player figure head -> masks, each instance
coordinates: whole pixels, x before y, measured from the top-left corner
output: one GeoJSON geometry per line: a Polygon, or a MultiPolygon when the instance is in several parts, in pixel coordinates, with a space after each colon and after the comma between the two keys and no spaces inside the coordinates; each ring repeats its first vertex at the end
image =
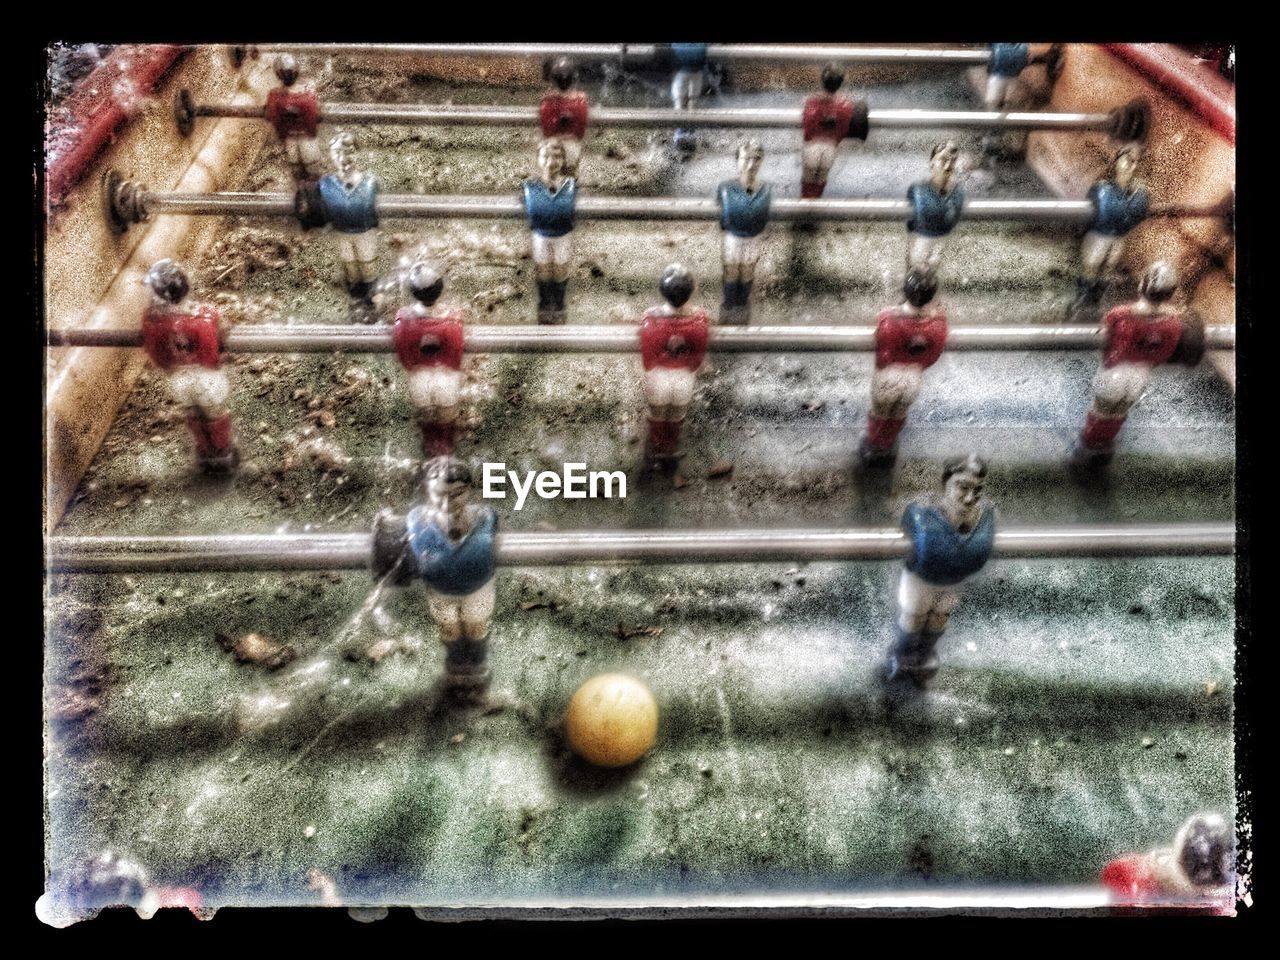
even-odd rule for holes
{"type": "Polygon", "coordinates": [[[417,303],[428,307],[434,305],[438,300],[443,290],[443,276],[430,264],[423,261],[417,261],[409,268],[406,280],[406,286],[409,293],[417,303]]]}
{"type": "Polygon", "coordinates": [[[1178,284],[1178,276],[1173,266],[1166,261],[1157,261],[1152,263],[1141,279],[1139,285],[1139,293],[1142,298],[1152,303],[1160,304],[1168,302],[1176,292],[1178,284]]]}
{"type": "Polygon", "coordinates": [[[903,290],[907,303],[916,310],[920,310],[930,303],[936,297],[938,286],[936,276],[933,271],[919,268],[914,268],[908,272],[904,281],[903,290]]]}
{"type": "Polygon", "coordinates": [[[822,70],[821,77],[821,86],[827,94],[834,94],[842,85],[845,79],[844,69],[838,64],[833,62],[825,65],[822,70]]]}
{"type": "Polygon", "coordinates": [[[693,276],[683,264],[672,264],[665,269],[660,279],[659,290],[668,304],[677,309],[685,305],[691,297],[695,287],[695,282],[693,276]]]}
{"type": "Polygon", "coordinates": [[[936,144],[931,151],[930,160],[931,181],[936,188],[944,191],[949,190],[955,179],[960,150],[958,146],[954,141],[948,140],[936,144]]]}
{"type": "Polygon", "coordinates": [[[452,456],[441,456],[430,459],[425,466],[423,485],[426,506],[436,523],[452,532],[465,532],[464,518],[471,494],[472,470],[462,461],[452,456]]]}
{"type": "Polygon", "coordinates": [[[982,499],[987,471],[985,461],[971,454],[965,458],[948,463],[943,471],[944,504],[953,523],[961,527],[973,527],[981,517],[982,499]]]}
{"type": "Polygon", "coordinates": [[[165,258],[154,263],[146,275],[145,282],[156,297],[168,304],[178,304],[188,295],[190,287],[189,280],[184,270],[175,260],[165,258]]]}
{"type": "Polygon", "coordinates": [[[753,190],[756,186],[764,154],[762,146],[758,140],[750,139],[740,144],[737,150],[737,161],[740,183],[749,190],[753,190]]]}
{"type": "Polygon", "coordinates": [[[330,142],[330,158],[337,172],[343,177],[347,177],[355,172],[355,162],[354,153],[356,145],[354,136],[349,131],[342,131],[335,135],[330,142]]]}
{"type": "Polygon", "coordinates": [[[550,65],[549,76],[554,86],[562,92],[566,92],[572,88],[577,79],[577,70],[573,60],[567,57],[559,57],[550,65]]]}
{"type": "Polygon", "coordinates": [[[543,180],[549,184],[554,184],[559,180],[563,172],[566,160],[566,156],[563,144],[557,138],[552,138],[543,142],[539,147],[537,154],[537,164],[543,180]]]}
{"type": "Polygon", "coordinates": [[[299,77],[299,68],[295,57],[288,53],[281,53],[274,60],[273,67],[275,75],[286,88],[291,87],[296,83],[299,77]]]}
{"type": "Polygon", "coordinates": [[[1223,817],[1217,814],[1206,813],[1193,816],[1182,826],[1175,840],[1174,849],[1179,868],[1193,886],[1201,888],[1220,887],[1228,883],[1232,874],[1231,855],[1233,844],[1232,832],[1223,817]]]}
{"type": "Polygon", "coordinates": [[[1135,144],[1128,144],[1121,148],[1113,155],[1108,168],[1108,177],[1122,189],[1128,189],[1135,180],[1141,156],[1141,149],[1135,144]]]}

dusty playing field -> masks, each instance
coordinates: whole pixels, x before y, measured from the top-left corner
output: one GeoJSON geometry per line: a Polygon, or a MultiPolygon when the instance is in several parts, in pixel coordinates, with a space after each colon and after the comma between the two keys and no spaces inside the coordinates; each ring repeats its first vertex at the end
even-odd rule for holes
{"type": "MultiPolygon", "coordinates": [[[[1188,814],[1204,808],[1232,814],[1233,560],[993,561],[971,584],[940,649],[944,668],[924,701],[890,713],[874,676],[892,634],[897,563],[503,569],[493,635],[494,709],[479,715],[448,711],[437,690],[442,657],[420,587],[378,593],[364,574],[52,576],[46,663],[48,860],[54,870],[113,846],[168,883],[199,882],[212,905],[318,903],[318,870],[348,903],[487,904],[567,896],[703,895],[734,890],[863,890],[887,886],[1093,883],[1109,856],[1167,842],[1188,814]],[[616,668],[645,678],[663,710],[657,749],[635,769],[603,775],[569,759],[557,735],[558,716],[583,678],[616,668]],[[276,671],[240,662],[224,647],[250,632],[293,646],[297,659],[276,671]],[[374,664],[364,651],[382,640],[391,651],[374,664]]],[[[1235,441],[1232,391],[1206,366],[1163,370],[1127,424],[1108,486],[1081,487],[1067,476],[1065,456],[1089,404],[1095,354],[946,354],[931,371],[903,435],[899,472],[879,485],[851,470],[869,401],[870,354],[714,357],[689,413],[681,481],[641,477],[644,419],[638,358],[622,356],[471,357],[472,420],[459,452],[522,471],[575,461],[629,472],[626,500],[528,501],[521,512],[497,505],[504,530],[634,527],[894,525],[906,500],[933,488],[946,458],[973,451],[991,461],[988,491],[1006,525],[1230,520],[1235,441]]],[[[230,356],[243,473],[227,484],[194,478],[183,419],[154,371],[145,375],[89,472],[59,534],[367,530],[376,511],[413,498],[419,446],[401,371],[391,356],[230,356]]],[[[758,275],[755,323],[868,323],[898,296],[907,237],[900,224],[825,226],[810,232],[773,224],[758,275]]],[[[347,322],[331,238],[276,223],[228,220],[224,242],[196,266],[196,297],[217,302],[231,323],[347,322]]],[[[1072,294],[1076,239],[1069,230],[974,224],[958,229],[944,266],[942,297],[955,324],[1058,323],[1072,294]]],[[[715,224],[595,223],[577,229],[568,322],[628,324],[655,301],[662,267],[681,259],[704,284],[694,298],[716,312],[720,238],[715,224]]],[[[368,128],[358,132],[361,159],[392,193],[512,193],[533,168],[533,130],[368,128]]],[[[384,266],[424,242],[446,271],[446,298],[480,323],[532,323],[536,303],[526,230],[518,222],[386,222],[384,266]]],[[[704,195],[734,173],[732,132],[709,132],[695,160],[675,161],[660,134],[591,133],[579,177],[583,194],[704,195]]],[[[827,196],[899,196],[925,174],[934,132],[878,132],[841,152],[827,196]]],[[[865,86],[875,107],[973,108],[977,100],[962,76],[865,86]]],[[[764,176],[781,196],[798,196],[798,131],[764,131],[764,176]]],[[[396,91],[404,100],[536,103],[537,91],[447,87],[423,81],[396,91]]],[[[966,187],[972,196],[1048,195],[1028,169],[975,170],[966,187]]],[[[250,163],[243,189],[270,189],[288,177],[276,147],[250,163]]],[[[723,96],[726,107],[798,102],[792,93],[723,96]]],[[[369,98],[368,85],[333,83],[326,97],[369,98]]]]}

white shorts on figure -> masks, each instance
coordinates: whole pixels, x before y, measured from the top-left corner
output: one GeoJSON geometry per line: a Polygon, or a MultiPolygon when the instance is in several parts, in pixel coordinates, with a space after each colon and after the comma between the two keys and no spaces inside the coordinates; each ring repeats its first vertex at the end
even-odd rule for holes
{"type": "Polygon", "coordinates": [[[477,590],[464,596],[452,596],[427,588],[429,611],[434,621],[444,627],[454,627],[460,623],[471,624],[484,623],[492,618],[496,603],[495,581],[492,579],[477,590]]]}
{"type": "Polygon", "coordinates": [[[695,382],[695,372],[679,368],[655,368],[645,372],[643,390],[646,403],[652,407],[670,407],[687,408],[692,400],[695,382]]]}
{"type": "Polygon", "coordinates": [[[1099,233],[1090,230],[1083,238],[1081,252],[1082,263],[1086,274],[1097,275],[1111,271],[1116,267],[1123,249],[1123,237],[1117,237],[1099,233]]]}
{"type": "Polygon", "coordinates": [[[816,171],[821,174],[824,179],[832,166],[837,153],[837,144],[824,140],[813,140],[803,143],[802,148],[802,166],[805,171],[816,171]]]}
{"type": "Polygon", "coordinates": [[[336,233],[339,254],[344,262],[367,263],[375,261],[378,255],[378,230],[369,230],[358,234],[342,233],[336,233]]]}
{"type": "Polygon", "coordinates": [[[905,416],[906,411],[915,401],[920,393],[924,377],[924,370],[918,366],[906,364],[891,364],[873,371],[871,393],[874,409],[885,410],[899,411],[905,416]]]}
{"type": "Polygon", "coordinates": [[[740,237],[726,231],[723,233],[722,252],[723,262],[725,266],[745,268],[749,270],[753,269],[760,258],[762,250],[761,236],[749,237],[740,237]]]}
{"type": "Polygon", "coordinates": [[[1003,110],[1008,96],[1009,88],[1013,78],[991,74],[988,74],[984,98],[984,103],[989,111],[999,111],[1003,110]]]}
{"type": "Polygon", "coordinates": [[[914,620],[922,620],[931,615],[950,615],[959,604],[961,584],[949,585],[936,585],[930,583],[908,570],[903,570],[899,581],[898,598],[900,617],[908,617],[914,620]]]}
{"type": "Polygon", "coordinates": [[[208,415],[219,415],[225,411],[230,389],[226,374],[221,370],[215,370],[197,366],[188,366],[175,369],[167,376],[171,394],[178,403],[186,407],[197,409],[208,415]]]}
{"type": "Polygon", "coordinates": [[[568,266],[571,258],[571,233],[558,237],[550,237],[534,232],[532,236],[532,256],[535,264],[562,267],[568,266]]]}
{"type": "Polygon", "coordinates": [[[1124,413],[1140,399],[1153,376],[1153,368],[1146,364],[1119,364],[1113,367],[1100,369],[1094,378],[1093,385],[1095,404],[1102,413],[1112,415],[1124,413]]]}
{"type": "Polygon", "coordinates": [[[671,88],[671,96],[673,104],[678,110],[687,107],[700,97],[702,88],[702,69],[695,70],[678,70],[673,77],[671,88]]]}
{"type": "Polygon", "coordinates": [[[947,237],[931,237],[920,234],[912,233],[910,239],[908,258],[909,267],[922,268],[936,271],[940,265],[947,237]]]}
{"type": "Polygon", "coordinates": [[[290,136],[285,139],[284,146],[287,159],[293,165],[303,168],[309,176],[318,177],[324,172],[324,159],[317,138],[312,137],[290,136]]]}
{"type": "Polygon", "coordinates": [[[411,401],[419,409],[427,409],[456,406],[459,402],[464,379],[462,371],[439,367],[414,370],[408,375],[408,390],[411,401]]]}

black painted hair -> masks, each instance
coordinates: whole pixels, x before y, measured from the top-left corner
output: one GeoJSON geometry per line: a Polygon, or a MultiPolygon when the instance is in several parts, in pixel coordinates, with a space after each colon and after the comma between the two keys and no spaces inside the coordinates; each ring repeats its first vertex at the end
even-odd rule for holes
{"type": "Polygon", "coordinates": [[[687,303],[692,295],[695,285],[693,277],[687,268],[680,264],[672,264],[665,269],[660,280],[659,288],[664,298],[674,307],[680,307],[687,303]]]}
{"type": "Polygon", "coordinates": [[[937,293],[938,285],[935,273],[931,270],[913,269],[906,275],[903,286],[903,291],[908,302],[917,308],[923,307],[933,300],[937,293]]]}
{"type": "Polygon", "coordinates": [[[841,86],[845,79],[845,74],[843,69],[839,64],[833,63],[828,63],[823,67],[821,75],[821,84],[824,90],[828,93],[835,93],[841,86]]]}
{"type": "Polygon", "coordinates": [[[563,91],[569,89],[577,79],[577,69],[573,61],[567,57],[560,57],[553,62],[548,72],[550,78],[557,88],[563,91]]]}
{"type": "Polygon", "coordinates": [[[439,298],[443,290],[443,277],[429,265],[424,263],[416,263],[410,268],[407,285],[410,293],[417,301],[427,306],[434,304],[439,298]]]}
{"type": "Polygon", "coordinates": [[[147,275],[147,284],[157,296],[169,303],[176,304],[182,301],[189,293],[190,287],[188,277],[181,267],[173,260],[165,259],[153,264],[147,275]]]}
{"type": "Polygon", "coordinates": [[[286,87],[291,86],[296,82],[299,76],[299,69],[296,59],[290,54],[284,53],[277,56],[273,65],[276,76],[286,87]]]}
{"type": "Polygon", "coordinates": [[[1139,291],[1143,297],[1155,303],[1164,303],[1171,299],[1177,291],[1178,279],[1176,272],[1168,262],[1158,261],[1151,265],[1140,280],[1139,291]]]}

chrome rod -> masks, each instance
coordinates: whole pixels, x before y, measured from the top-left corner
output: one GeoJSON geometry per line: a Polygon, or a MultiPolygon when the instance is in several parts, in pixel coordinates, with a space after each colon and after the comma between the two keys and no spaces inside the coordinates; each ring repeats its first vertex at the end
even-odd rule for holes
{"type": "MultiPolygon", "coordinates": [[[[464,327],[465,349],[473,353],[631,353],[639,350],[638,329],[630,326],[469,326],[464,327]]],[[[306,325],[235,326],[224,333],[223,348],[232,353],[388,353],[394,350],[390,330],[384,326],[306,325]]],[[[871,351],[874,347],[875,328],[870,326],[796,326],[710,327],[709,348],[713,353],[871,351]]],[[[1091,326],[1010,326],[957,326],[949,328],[945,348],[950,351],[1056,351],[1101,349],[1106,338],[1103,329],[1091,326]]],[[[136,329],[61,329],[48,331],[47,340],[50,347],[142,347],[142,333],[136,329]]],[[[1235,326],[1213,325],[1204,328],[1207,349],[1235,349],[1235,326]]]]}
{"type": "MultiPolygon", "coordinates": [[[[882,560],[903,558],[909,549],[905,535],[897,528],[766,530],[604,530],[500,533],[496,540],[496,559],[501,565],[545,565],[626,562],[652,563],[882,560]]],[[[369,568],[372,536],[364,533],[340,534],[236,534],[184,536],[51,536],[46,542],[48,571],[70,573],[350,570],[369,568]]],[[[996,533],[993,558],[1088,558],[1187,555],[1229,555],[1234,551],[1235,531],[1230,523],[1188,523],[1180,524],[1119,525],[1007,528],[996,533]]]]}

